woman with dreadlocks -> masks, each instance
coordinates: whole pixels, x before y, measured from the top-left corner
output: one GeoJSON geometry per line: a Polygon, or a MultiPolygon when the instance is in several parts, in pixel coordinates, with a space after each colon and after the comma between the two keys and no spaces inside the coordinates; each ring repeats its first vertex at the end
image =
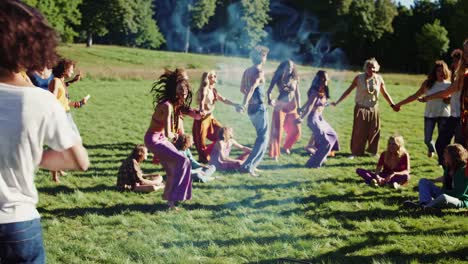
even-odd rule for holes
{"type": "Polygon", "coordinates": [[[145,145],[154,155],[155,159],[159,161],[165,170],[167,176],[163,199],[168,201],[168,205],[170,209],[178,209],[175,205],[176,201],[190,200],[192,188],[191,181],[191,165],[189,159],[179,152],[172,143],[176,140],[179,132],[183,131],[181,119],[184,114],[196,117],[196,113],[189,108],[192,98],[192,94],[187,75],[183,69],[178,69],[171,71],[166,69],[164,74],[154,83],[151,92],[154,97],[155,110],[152,116],[151,122],[144,139],[145,145]]]}

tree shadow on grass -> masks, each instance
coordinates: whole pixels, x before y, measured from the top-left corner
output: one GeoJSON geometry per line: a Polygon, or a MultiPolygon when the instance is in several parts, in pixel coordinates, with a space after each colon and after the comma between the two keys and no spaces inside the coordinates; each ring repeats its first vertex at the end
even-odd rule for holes
{"type": "Polygon", "coordinates": [[[74,193],[78,191],[86,193],[92,193],[106,191],[117,191],[115,186],[110,186],[102,184],[101,184],[89,187],[72,188],[67,186],[62,185],[46,187],[38,187],[37,189],[39,193],[45,193],[50,195],[65,194],[69,194],[74,193]]]}
{"type": "Polygon", "coordinates": [[[214,182],[207,184],[198,184],[197,187],[199,189],[215,190],[228,189],[232,189],[253,190],[260,190],[265,189],[269,190],[276,189],[283,189],[297,187],[302,186],[300,185],[307,183],[311,183],[308,181],[291,181],[286,183],[270,184],[240,185],[215,184],[214,182]]]}

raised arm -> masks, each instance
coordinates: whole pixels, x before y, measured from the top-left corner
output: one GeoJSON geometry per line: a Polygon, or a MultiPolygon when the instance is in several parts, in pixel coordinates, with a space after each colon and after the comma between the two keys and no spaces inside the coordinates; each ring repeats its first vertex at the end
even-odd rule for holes
{"type": "Polygon", "coordinates": [[[414,101],[418,99],[417,98],[421,96],[427,91],[427,87],[426,82],[423,82],[420,87],[416,92],[405,99],[396,104],[396,106],[395,107],[399,109],[402,106],[409,103],[414,101]]]}
{"type": "Polygon", "coordinates": [[[335,102],[332,102],[331,104],[332,106],[336,106],[347,97],[348,97],[351,92],[357,87],[358,80],[358,76],[356,76],[351,84],[348,88],[349,89],[345,90],[341,97],[335,102]]]}

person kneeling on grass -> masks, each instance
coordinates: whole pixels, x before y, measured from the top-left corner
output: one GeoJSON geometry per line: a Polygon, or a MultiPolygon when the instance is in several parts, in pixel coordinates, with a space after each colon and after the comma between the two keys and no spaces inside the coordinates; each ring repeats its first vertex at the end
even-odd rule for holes
{"type": "Polygon", "coordinates": [[[191,153],[190,148],[193,144],[193,138],[191,135],[183,134],[179,136],[174,144],[177,149],[181,153],[187,157],[191,163],[191,173],[192,181],[197,181],[205,183],[206,182],[211,181],[215,179],[215,177],[212,177],[217,168],[213,165],[208,165],[202,164],[196,161],[191,153]]]}
{"type": "Polygon", "coordinates": [[[159,190],[164,188],[163,178],[158,174],[151,175],[143,174],[140,165],[143,161],[147,159],[148,151],[144,145],[140,144],[135,146],[131,153],[122,163],[119,169],[117,181],[117,188],[122,191],[129,190],[137,192],[151,192],[159,190]]]}
{"type": "Polygon", "coordinates": [[[357,168],[356,173],[364,179],[367,184],[371,184],[375,186],[382,186],[387,184],[397,189],[402,185],[407,184],[410,178],[409,172],[410,168],[410,160],[408,152],[404,149],[404,141],[402,136],[391,136],[388,141],[387,150],[383,152],[380,156],[375,173],[365,169],[357,168]]]}
{"type": "Polygon", "coordinates": [[[405,201],[403,206],[407,208],[423,209],[423,210],[431,212],[440,208],[468,208],[468,178],[465,174],[466,165],[468,156],[468,152],[459,144],[453,144],[447,146],[444,151],[444,161],[446,168],[444,171],[444,175],[433,180],[422,178],[419,182],[418,186],[419,192],[419,202],[405,201]],[[443,187],[441,188],[437,187],[434,182],[443,182],[443,187]]]}
{"type": "Polygon", "coordinates": [[[218,140],[215,145],[211,153],[211,158],[209,162],[210,165],[214,165],[220,171],[236,170],[240,170],[243,164],[252,150],[251,148],[243,146],[233,139],[233,128],[224,127],[219,130],[218,140]],[[232,145],[244,151],[244,153],[235,159],[229,157],[231,151],[232,145]]]}

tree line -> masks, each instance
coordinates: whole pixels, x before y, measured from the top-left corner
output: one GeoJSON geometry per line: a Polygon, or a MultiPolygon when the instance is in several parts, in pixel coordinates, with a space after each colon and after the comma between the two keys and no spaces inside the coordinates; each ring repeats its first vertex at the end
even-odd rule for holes
{"type": "Polygon", "coordinates": [[[448,59],[451,50],[460,47],[462,42],[468,35],[468,0],[416,0],[410,8],[397,4],[391,0],[192,0],[23,0],[28,4],[41,10],[51,25],[55,27],[63,42],[85,42],[89,47],[94,43],[120,45],[153,49],[232,55],[246,55],[251,47],[258,44],[263,44],[271,48],[271,56],[277,59],[292,58],[301,63],[319,66],[339,66],[360,65],[366,57],[375,57],[388,69],[410,72],[425,72],[435,59],[448,59]]]}

